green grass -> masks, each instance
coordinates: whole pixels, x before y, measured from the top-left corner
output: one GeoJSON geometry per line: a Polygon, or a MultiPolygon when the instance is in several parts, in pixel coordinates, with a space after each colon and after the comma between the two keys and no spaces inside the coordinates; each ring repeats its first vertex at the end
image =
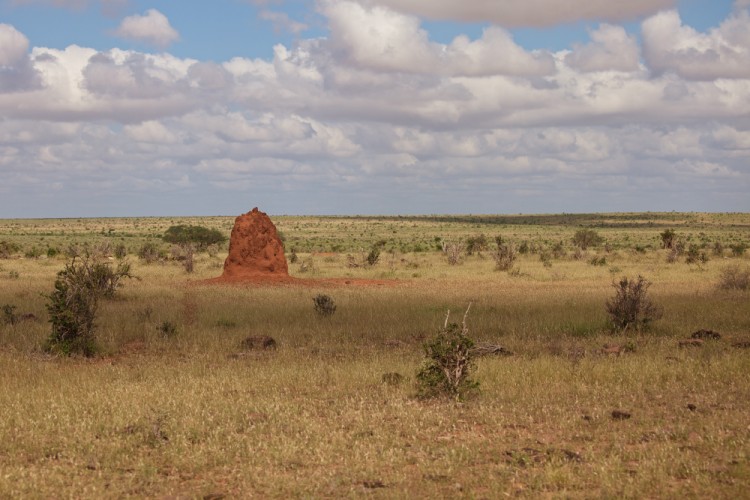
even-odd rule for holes
{"type": "MultiPolygon", "coordinates": [[[[376,267],[348,268],[345,255],[390,233],[396,241],[411,245],[442,235],[456,239],[498,228],[507,238],[570,239],[577,225],[594,228],[618,242],[650,241],[656,249],[665,223],[681,234],[709,234],[723,241],[750,241],[747,214],[614,214],[605,216],[528,216],[410,219],[281,217],[278,223],[288,241],[300,242],[300,261],[313,258],[313,270],[300,275],[299,264],[289,265],[293,275],[312,278],[341,277],[394,280],[394,285],[358,287],[320,284],[278,287],[201,285],[198,281],[219,275],[225,252],[214,258],[199,254],[192,276],[172,260],[148,265],[130,256],[138,280],[128,281],[115,300],[102,302],[97,320],[100,355],[92,359],[50,357],[41,350],[49,331],[43,293],[48,293],[66,258],[0,260],[0,305],[15,304],[18,314],[33,313],[38,319],[0,328],[0,497],[203,497],[214,493],[234,497],[503,497],[743,497],[750,486],[750,350],[732,347],[734,342],[750,339],[750,296],[747,291],[717,289],[721,269],[731,263],[748,266],[748,258],[712,258],[706,265],[666,264],[666,251],[635,252],[625,244],[607,254],[607,266],[589,265],[592,255],[606,255],[601,247],[579,261],[567,256],[545,267],[536,253],[519,257],[517,275],[496,271],[489,255],[467,257],[461,266],[449,266],[441,252],[384,252],[376,267]],[[514,356],[479,358],[474,378],[480,382],[480,392],[465,402],[415,399],[415,377],[423,357],[423,343],[438,331],[449,308],[457,322],[470,302],[469,337],[505,346],[514,356]],[[612,279],[639,274],[654,282],[650,293],[666,314],[649,331],[623,336],[608,331],[604,302],[613,295],[612,279]],[[695,348],[678,348],[678,342],[702,327],[720,331],[723,338],[695,348]],[[279,345],[274,351],[242,351],[241,341],[250,335],[270,335],[279,345]],[[332,296],[338,308],[333,316],[323,319],[314,311],[312,298],[320,292],[332,296]],[[632,351],[618,356],[603,354],[603,346],[628,344],[632,351]],[[383,384],[382,375],[395,372],[405,376],[400,385],[383,384]],[[159,328],[165,321],[176,325],[175,334],[165,336],[159,328]],[[629,420],[612,419],[613,409],[632,414],[629,420]],[[352,249],[329,254],[333,244],[352,249]]],[[[0,239],[13,239],[23,246],[56,230],[67,244],[109,238],[108,227],[145,239],[174,224],[189,223],[226,228],[230,218],[0,221],[0,239]]]]}

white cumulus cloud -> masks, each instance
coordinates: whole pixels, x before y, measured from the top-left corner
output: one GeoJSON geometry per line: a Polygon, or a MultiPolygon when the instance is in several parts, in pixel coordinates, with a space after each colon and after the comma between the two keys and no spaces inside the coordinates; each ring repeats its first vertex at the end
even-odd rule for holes
{"type": "Polygon", "coordinates": [[[15,29],[12,25],[0,23],[0,66],[14,66],[27,57],[29,42],[28,38],[22,33],[15,29]]]}
{"type": "Polygon", "coordinates": [[[124,38],[152,44],[163,49],[179,39],[179,34],[170,24],[168,18],[156,9],[148,9],[144,15],[135,15],[124,18],[114,35],[124,38]]]}
{"type": "Polygon", "coordinates": [[[642,26],[644,55],[649,66],[658,73],[671,71],[683,78],[691,80],[711,80],[719,78],[750,78],[750,15],[746,9],[733,13],[718,27],[706,33],[702,33],[689,26],[683,25],[679,13],[674,10],[662,12],[644,21],[642,26]]]}
{"type": "Polygon", "coordinates": [[[572,67],[584,72],[615,70],[616,71],[636,71],[639,67],[640,48],[635,37],[628,34],[623,27],[603,23],[598,29],[590,33],[591,40],[589,44],[574,47],[573,51],[565,57],[566,63],[572,67]]]}

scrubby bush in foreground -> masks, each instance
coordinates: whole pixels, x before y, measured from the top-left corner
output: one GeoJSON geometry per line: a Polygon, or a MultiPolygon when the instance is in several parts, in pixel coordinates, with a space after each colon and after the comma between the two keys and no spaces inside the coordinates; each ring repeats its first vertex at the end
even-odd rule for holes
{"type": "Polygon", "coordinates": [[[477,388],[479,384],[470,378],[471,373],[474,369],[475,365],[472,354],[474,343],[467,335],[466,317],[469,310],[468,307],[461,325],[454,323],[449,323],[449,311],[442,328],[435,337],[424,346],[426,358],[417,375],[417,389],[419,397],[426,398],[441,396],[449,396],[460,400],[477,388]]]}
{"type": "Polygon", "coordinates": [[[114,269],[107,263],[98,262],[87,255],[82,258],[73,258],[57,276],[52,294],[47,295],[48,301],[47,308],[52,326],[52,331],[47,343],[48,350],[66,355],[77,354],[92,356],[96,350],[94,334],[95,328],[95,318],[100,298],[104,297],[111,298],[120,285],[122,278],[131,277],[129,264],[123,262],[114,269]]]}
{"type": "Polygon", "coordinates": [[[653,303],[648,294],[651,283],[640,275],[635,279],[624,277],[613,285],[617,294],[606,302],[606,309],[610,317],[610,321],[613,329],[623,332],[630,328],[641,330],[662,316],[662,309],[653,303]]]}

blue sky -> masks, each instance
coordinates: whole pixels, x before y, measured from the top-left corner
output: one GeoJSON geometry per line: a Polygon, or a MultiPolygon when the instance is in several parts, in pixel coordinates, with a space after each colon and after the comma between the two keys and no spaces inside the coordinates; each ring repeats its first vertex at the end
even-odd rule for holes
{"type": "Polygon", "coordinates": [[[430,0],[218,0],[213,2],[126,0],[4,0],[0,10],[0,217],[94,216],[235,214],[256,206],[276,214],[599,212],[651,210],[750,211],[750,0],[601,0],[570,0],[562,10],[557,0],[515,2],[430,0]]]}

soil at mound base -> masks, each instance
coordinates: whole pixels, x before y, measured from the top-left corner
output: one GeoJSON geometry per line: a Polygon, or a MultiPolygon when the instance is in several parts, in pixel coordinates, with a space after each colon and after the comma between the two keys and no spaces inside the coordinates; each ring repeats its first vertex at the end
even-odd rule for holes
{"type": "Polygon", "coordinates": [[[225,261],[223,273],[220,279],[230,281],[261,276],[268,277],[289,278],[288,267],[284,252],[283,245],[279,237],[275,226],[268,216],[256,207],[252,211],[237,217],[231,233],[228,256],[225,261]]]}
{"type": "Polygon", "coordinates": [[[279,237],[275,226],[268,216],[256,207],[252,211],[237,217],[230,237],[229,254],[225,261],[222,277],[205,280],[203,284],[234,284],[328,286],[353,285],[357,286],[380,285],[395,285],[395,281],[340,278],[304,279],[289,276],[287,263],[284,253],[283,245],[279,237]]]}

